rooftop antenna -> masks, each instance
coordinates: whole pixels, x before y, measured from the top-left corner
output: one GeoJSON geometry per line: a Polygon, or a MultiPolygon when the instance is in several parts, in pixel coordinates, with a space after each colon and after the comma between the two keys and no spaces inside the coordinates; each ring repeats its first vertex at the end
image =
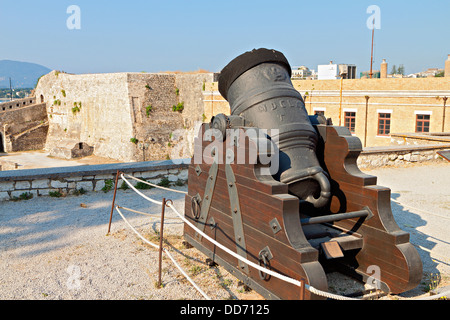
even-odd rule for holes
{"type": "Polygon", "coordinates": [[[370,78],[371,80],[373,76],[373,69],[372,71],[373,61],[373,50],[374,38],[375,22],[375,18],[373,19],[372,36],[371,53],[370,70],[369,74],[370,78]]]}

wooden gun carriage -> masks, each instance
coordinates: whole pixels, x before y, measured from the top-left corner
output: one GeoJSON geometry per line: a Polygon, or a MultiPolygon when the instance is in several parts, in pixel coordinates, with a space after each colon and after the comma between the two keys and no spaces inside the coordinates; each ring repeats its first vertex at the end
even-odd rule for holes
{"type": "MultiPolygon", "coordinates": [[[[289,114],[289,110],[306,112],[302,99],[286,89],[290,82],[290,69],[281,53],[272,50],[258,49],[240,56],[222,71],[222,95],[229,98],[232,111],[230,116],[218,115],[208,124],[203,124],[195,142],[193,158],[189,167],[188,190],[185,201],[185,216],[204,233],[248,260],[281,274],[302,281],[319,290],[328,291],[326,269],[338,269],[365,281],[372,276],[374,266],[379,269],[378,283],[382,291],[396,294],[411,290],[419,284],[422,276],[422,264],[416,249],[409,243],[409,234],[401,230],[395,222],[390,205],[390,189],[376,185],[377,178],[359,171],[357,159],[362,149],[361,141],[344,127],[334,126],[322,116],[313,116],[289,114]],[[236,84],[243,87],[239,80],[243,74],[256,83],[236,94],[239,104],[230,97],[229,87],[236,84]],[[274,119],[259,120],[250,113],[256,110],[264,117],[278,117],[279,123],[269,128],[260,122],[270,122],[274,119]],[[260,78],[265,76],[270,88],[258,91],[260,78]],[[298,128],[304,120],[308,130],[300,132],[298,128]],[[292,131],[273,131],[284,125],[292,131]],[[293,137],[305,131],[308,139],[293,137]],[[313,154],[317,161],[304,160],[313,154]],[[258,67],[263,74],[251,74],[258,67]],[[242,92],[250,92],[252,96],[242,97],[242,92]],[[298,154],[291,148],[304,148],[298,154]],[[307,163],[308,167],[299,167],[297,163],[307,163]],[[276,112],[286,113],[287,117],[280,117],[276,112]],[[264,96],[259,102],[254,99],[264,96]],[[292,169],[296,178],[292,178],[292,169]]],[[[323,299],[323,297],[307,291],[302,294],[298,287],[253,268],[216,246],[186,225],[184,231],[185,240],[268,299],[323,299]]]]}

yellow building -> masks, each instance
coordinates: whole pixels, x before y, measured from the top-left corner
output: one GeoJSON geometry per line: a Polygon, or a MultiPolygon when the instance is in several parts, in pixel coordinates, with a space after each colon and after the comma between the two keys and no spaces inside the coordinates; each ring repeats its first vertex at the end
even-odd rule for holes
{"type": "MultiPolygon", "coordinates": [[[[409,133],[441,133],[450,131],[450,112],[447,105],[447,99],[450,95],[450,77],[445,77],[436,78],[400,78],[366,79],[322,80],[292,80],[294,88],[300,92],[304,98],[306,110],[312,115],[316,113],[323,113],[327,118],[331,118],[334,125],[347,126],[353,134],[360,138],[364,147],[381,146],[391,145],[391,135],[409,133]]],[[[217,83],[207,83],[203,93],[206,122],[215,114],[221,113],[230,114],[229,104],[219,93],[217,83]]]]}

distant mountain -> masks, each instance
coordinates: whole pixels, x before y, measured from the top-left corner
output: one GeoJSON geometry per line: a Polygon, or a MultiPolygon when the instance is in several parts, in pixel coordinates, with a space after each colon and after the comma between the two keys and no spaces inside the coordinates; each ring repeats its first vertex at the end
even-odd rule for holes
{"type": "Polygon", "coordinates": [[[32,63],[15,61],[7,60],[0,60],[0,88],[9,88],[9,78],[11,78],[12,86],[14,88],[34,88],[38,80],[41,76],[46,74],[52,71],[52,70],[44,66],[32,63]]]}

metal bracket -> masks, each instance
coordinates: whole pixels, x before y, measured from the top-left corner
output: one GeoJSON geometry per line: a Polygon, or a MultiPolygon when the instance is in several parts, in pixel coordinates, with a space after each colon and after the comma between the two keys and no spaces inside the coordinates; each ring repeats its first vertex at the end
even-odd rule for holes
{"type": "MultiPolygon", "coordinates": [[[[206,224],[207,217],[210,209],[212,197],[213,195],[218,173],[218,166],[217,162],[213,162],[211,166],[206,184],[205,190],[202,202],[200,215],[198,219],[196,227],[202,231],[204,231],[206,224]]],[[[196,239],[200,241],[202,237],[197,231],[195,234],[196,239]]]]}
{"type": "Polygon", "coordinates": [[[281,226],[276,218],[275,218],[269,222],[269,224],[274,234],[275,234],[282,230],[281,226]]]}
{"type": "MultiPolygon", "coordinates": [[[[235,240],[238,254],[247,259],[247,255],[245,239],[244,233],[241,213],[238,194],[236,186],[236,182],[234,174],[232,168],[230,164],[225,164],[225,170],[227,181],[230,201],[231,215],[233,223],[233,227],[235,235],[235,240]]],[[[248,274],[249,270],[248,265],[239,260],[238,262],[238,266],[240,270],[248,274]]]]}
{"type": "Polygon", "coordinates": [[[200,175],[202,172],[201,168],[198,164],[195,169],[195,171],[198,177],[199,175],[200,177],[200,175]]]}
{"type": "Polygon", "coordinates": [[[216,228],[217,224],[212,216],[208,221],[209,225],[212,231],[214,228],[216,228]]]}

